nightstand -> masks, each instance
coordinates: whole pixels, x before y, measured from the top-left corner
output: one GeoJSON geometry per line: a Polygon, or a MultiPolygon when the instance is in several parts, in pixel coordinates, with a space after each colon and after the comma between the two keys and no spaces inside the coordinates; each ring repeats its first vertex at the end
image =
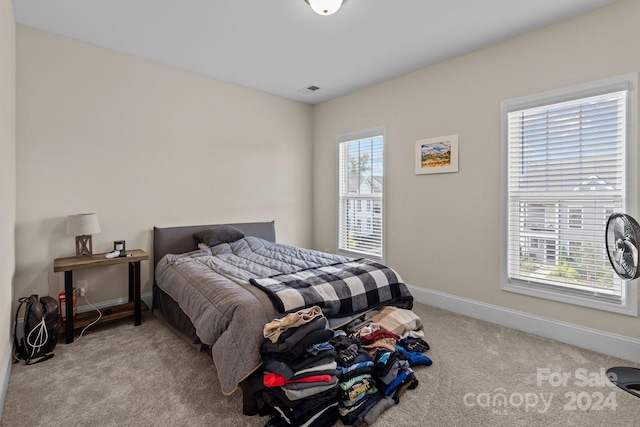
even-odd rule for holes
{"type": "Polygon", "coordinates": [[[65,312],[65,333],[66,343],[72,343],[74,339],[74,323],[72,298],[73,286],[73,271],[76,270],[128,263],[129,273],[128,277],[129,283],[129,302],[124,304],[106,308],[100,311],[104,314],[99,322],[114,320],[133,315],[134,319],[134,326],[141,325],[141,316],[140,261],[149,260],[149,254],[140,249],[126,250],[128,257],[106,258],[106,253],[96,254],[92,256],[86,256],[59,258],[54,260],[54,272],[65,272],[65,296],[67,302],[65,312]]]}

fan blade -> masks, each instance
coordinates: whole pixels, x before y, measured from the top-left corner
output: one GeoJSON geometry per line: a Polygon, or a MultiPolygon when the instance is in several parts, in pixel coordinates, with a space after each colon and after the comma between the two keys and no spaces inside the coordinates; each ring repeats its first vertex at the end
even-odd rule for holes
{"type": "Polygon", "coordinates": [[[638,266],[637,261],[638,253],[637,249],[629,241],[625,242],[625,248],[621,252],[621,256],[619,262],[620,267],[624,270],[626,280],[635,278],[638,266]]]}
{"type": "Polygon", "coordinates": [[[613,230],[615,242],[619,239],[623,239],[626,237],[625,228],[625,222],[623,218],[621,217],[617,217],[614,219],[613,226],[613,230]]]}
{"type": "Polygon", "coordinates": [[[618,248],[612,251],[613,255],[613,260],[614,258],[615,263],[619,265],[621,263],[623,255],[624,255],[624,250],[618,248]]]}

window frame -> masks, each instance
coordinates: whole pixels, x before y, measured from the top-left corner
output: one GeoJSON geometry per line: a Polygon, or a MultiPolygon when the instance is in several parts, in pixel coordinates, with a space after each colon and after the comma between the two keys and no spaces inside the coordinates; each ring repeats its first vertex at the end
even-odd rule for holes
{"type": "MultiPolygon", "coordinates": [[[[383,125],[373,128],[342,134],[336,137],[336,201],[336,219],[335,252],[340,255],[352,257],[364,257],[378,261],[384,262],[386,253],[386,194],[387,189],[386,178],[386,160],[387,144],[386,129],[383,125]],[[381,241],[381,252],[379,256],[372,254],[341,248],[341,229],[342,225],[341,220],[341,181],[340,183],[341,169],[340,156],[341,144],[376,137],[382,137],[382,186],[383,188],[381,200],[381,219],[380,223],[381,229],[380,237],[381,241]]],[[[376,212],[375,205],[366,197],[367,202],[372,204],[374,213],[376,212]]],[[[364,200],[358,200],[361,204],[364,200]]],[[[357,209],[354,205],[353,209],[357,209]]]]}
{"type": "MultiPolygon", "coordinates": [[[[627,90],[626,117],[626,138],[624,150],[624,169],[623,212],[637,218],[638,210],[637,192],[639,187],[637,170],[638,160],[638,73],[631,73],[625,75],[539,94],[502,101],[501,106],[501,205],[501,290],[513,292],[591,308],[634,316],[638,314],[637,280],[622,282],[622,300],[618,302],[592,297],[566,289],[560,289],[539,283],[523,283],[510,279],[508,270],[509,228],[509,163],[508,116],[510,112],[533,108],[627,90]]],[[[603,226],[602,233],[606,232],[603,226]]]]}

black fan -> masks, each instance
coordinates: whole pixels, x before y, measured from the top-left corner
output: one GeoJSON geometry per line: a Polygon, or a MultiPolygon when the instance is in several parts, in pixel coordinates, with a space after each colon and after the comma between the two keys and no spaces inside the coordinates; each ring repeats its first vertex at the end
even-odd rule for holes
{"type": "MultiPolygon", "coordinates": [[[[638,268],[638,241],[640,238],[640,227],[634,218],[628,215],[616,213],[610,216],[607,222],[606,231],[606,244],[608,256],[611,264],[617,274],[624,280],[632,280],[640,277],[640,271],[638,268]]],[[[628,367],[614,367],[607,370],[607,377],[615,384],[622,389],[637,397],[640,397],[640,369],[628,367]]]]}
{"type": "Polygon", "coordinates": [[[616,213],[609,217],[606,228],[606,243],[609,259],[616,273],[624,280],[632,280],[638,278],[640,274],[638,267],[638,242],[640,231],[640,227],[636,221],[629,215],[616,213]]]}

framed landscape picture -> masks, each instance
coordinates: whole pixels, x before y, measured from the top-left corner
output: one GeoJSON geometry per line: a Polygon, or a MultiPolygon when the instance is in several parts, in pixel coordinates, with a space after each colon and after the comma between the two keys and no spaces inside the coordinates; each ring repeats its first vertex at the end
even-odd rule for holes
{"type": "Polygon", "coordinates": [[[447,136],[424,139],[416,141],[415,151],[415,174],[429,174],[458,172],[458,135],[449,135],[447,136]]]}

